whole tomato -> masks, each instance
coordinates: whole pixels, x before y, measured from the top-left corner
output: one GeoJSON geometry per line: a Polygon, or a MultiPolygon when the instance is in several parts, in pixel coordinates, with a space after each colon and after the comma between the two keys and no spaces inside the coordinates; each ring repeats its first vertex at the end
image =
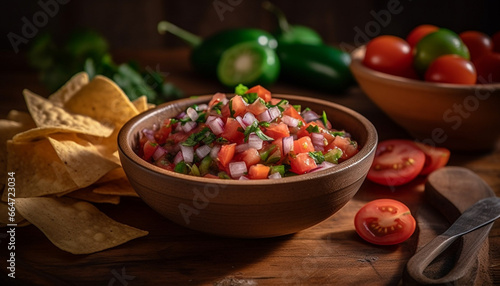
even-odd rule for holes
{"type": "Polygon", "coordinates": [[[476,70],[473,64],[469,61],[457,55],[451,54],[447,54],[439,57],[432,62],[428,68],[425,74],[425,80],[431,82],[445,83],[464,84],[475,84],[477,77],[476,70]]]}
{"type": "Polygon", "coordinates": [[[490,53],[483,56],[474,62],[477,72],[477,79],[478,83],[489,83],[500,82],[500,53],[490,53]]]}
{"type": "Polygon", "coordinates": [[[492,52],[493,48],[493,43],[490,37],[482,32],[476,31],[466,31],[459,34],[459,36],[463,42],[467,47],[470,53],[470,59],[473,61],[488,53],[492,52]]]}
{"type": "Polygon", "coordinates": [[[424,74],[428,67],[434,60],[440,56],[448,54],[455,54],[468,60],[471,58],[467,46],[462,41],[458,35],[452,31],[441,27],[440,29],[425,36],[418,42],[415,48],[414,62],[414,66],[418,73],[422,75],[424,74]]]}
{"type": "Polygon", "coordinates": [[[410,45],[405,40],[395,36],[383,35],[373,39],[367,44],[365,56],[363,60],[363,64],[368,67],[375,70],[393,75],[406,77],[417,78],[412,66],[413,58],[410,45]]]}
{"type": "Polygon", "coordinates": [[[432,25],[427,24],[423,24],[416,27],[411,31],[410,32],[406,38],[406,40],[411,47],[415,47],[418,42],[425,36],[430,33],[437,31],[439,27],[432,25]]]}

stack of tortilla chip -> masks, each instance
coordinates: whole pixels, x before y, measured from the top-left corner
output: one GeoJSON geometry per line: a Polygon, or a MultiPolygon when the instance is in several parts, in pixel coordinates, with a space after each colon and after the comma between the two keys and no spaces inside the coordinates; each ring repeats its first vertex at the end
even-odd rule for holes
{"type": "Polygon", "coordinates": [[[78,73],[61,88],[46,99],[27,90],[23,92],[29,113],[12,110],[5,119],[0,120],[0,190],[3,189],[2,202],[0,208],[5,210],[0,215],[0,227],[17,222],[18,226],[31,223],[38,227],[59,248],[75,254],[90,253],[113,247],[135,238],[145,236],[147,232],[113,221],[102,213],[89,202],[118,204],[121,196],[137,196],[128,181],[121,167],[117,152],[117,136],[120,129],[126,121],[150,107],[144,96],[132,102],[114,82],[104,76],[97,76],[90,81],[86,73],[78,73]],[[11,171],[15,180],[15,196],[6,188],[7,175],[11,171]],[[9,204],[15,203],[16,211],[15,222],[6,215],[9,204]]]}

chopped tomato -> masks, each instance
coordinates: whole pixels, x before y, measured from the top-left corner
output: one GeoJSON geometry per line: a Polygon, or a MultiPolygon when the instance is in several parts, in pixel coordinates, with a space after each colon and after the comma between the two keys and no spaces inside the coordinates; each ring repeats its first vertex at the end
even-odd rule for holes
{"type": "Polygon", "coordinates": [[[229,117],[228,117],[224,127],[224,130],[220,136],[232,142],[238,142],[244,138],[244,134],[238,130],[243,127],[240,124],[236,119],[229,117]]]}
{"type": "Polygon", "coordinates": [[[249,89],[248,90],[246,93],[255,93],[266,102],[268,102],[272,100],[271,92],[260,85],[257,85],[249,89]]]}
{"type": "Polygon", "coordinates": [[[283,115],[287,115],[291,117],[299,120],[303,123],[305,123],[304,119],[302,117],[295,108],[291,105],[286,109],[284,110],[283,115]]]}
{"type": "Polygon", "coordinates": [[[149,161],[159,146],[156,142],[152,142],[148,140],[144,145],[143,150],[143,159],[149,161]]]}
{"type": "Polygon", "coordinates": [[[161,145],[165,144],[166,140],[172,131],[172,128],[171,119],[168,119],[164,121],[163,124],[157,132],[155,133],[154,137],[157,143],[161,145]]]}
{"type": "Polygon", "coordinates": [[[236,143],[231,143],[233,144],[222,145],[220,151],[219,151],[217,156],[218,160],[220,163],[224,168],[228,166],[229,162],[233,159],[235,152],[236,143]]]}
{"type": "Polygon", "coordinates": [[[218,179],[219,177],[209,173],[205,175],[202,177],[209,178],[218,179]]]}
{"type": "Polygon", "coordinates": [[[356,215],[354,221],[355,228],[360,237],[371,243],[379,245],[394,245],[405,241],[412,236],[416,227],[416,222],[409,209],[406,205],[398,201],[390,199],[378,199],[368,203],[359,210],[356,215]]]}
{"type": "Polygon", "coordinates": [[[245,102],[241,96],[237,95],[230,99],[230,104],[228,104],[230,110],[229,110],[232,117],[240,116],[244,115],[246,110],[246,106],[245,102]]]}
{"type": "Polygon", "coordinates": [[[276,140],[281,138],[290,136],[289,130],[287,125],[283,123],[271,123],[269,127],[266,127],[264,133],[268,136],[276,140]]]}
{"type": "Polygon", "coordinates": [[[440,147],[434,147],[423,143],[415,142],[416,145],[424,152],[425,158],[425,162],[423,168],[420,173],[420,175],[427,175],[440,168],[446,165],[450,157],[450,152],[448,149],[440,147]]]}
{"type": "Polygon", "coordinates": [[[253,103],[247,106],[247,111],[250,112],[256,116],[261,114],[268,109],[264,102],[260,100],[255,100],[253,103]]]}
{"type": "Polygon", "coordinates": [[[424,152],[411,141],[407,140],[386,140],[379,143],[375,154],[375,158],[371,167],[367,175],[368,179],[376,183],[389,186],[397,186],[407,183],[416,178],[423,168],[425,160],[424,152]]]}
{"type": "MultiPolygon", "coordinates": [[[[310,157],[308,153],[301,153],[294,156],[290,156],[290,166],[291,166],[290,170],[295,173],[298,174],[303,174],[316,168],[317,168],[317,166],[313,158],[310,157]]],[[[303,138],[307,138],[309,137],[305,137],[303,138]]]]}
{"type": "Polygon", "coordinates": [[[270,169],[271,168],[267,166],[262,164],[255,164],[257,165],[253,165],[249,168],[248,177],[251,179],[267,179],[270,169]]]}
{"type": "Polygon", "coordinates": [[[216,105],[220,102],[224,102],[227,99],[226,94],[222,93],[215,93],[208,105],[210,109],[211,108],[216,105]]]}
{"type": "Polygon", "coordinates": [[[260,162],[261,159],[258,151],[254,148],[250,148],[237,155],[237,161],[244,161],[247,167],[247,169],[251,166],[256,164],[260,162]]]}
{"type": "Polygon", "coordinates": [[[336,136],[332,142],[327,146],[325,150],[329,150],[337,148],[341,149],[343,153],[341,159],[345,160],[346,159],[351,157],[357,153],[358,151],[358,147],[356,143],[352,141],[348,138],[339,136],[336,136]]]}
{"type": "Polygon", "coordinates": [[[303,137],[302,137],[294,141],[294,145],[293,149],[296,154],[302,153],[306,153],[315,151],[314,146],[312,143],[311,138],[307,136],[303,137]]]}
{"type": "Polygon", "coordinates": [[[337,136],[335,136],[328,132],[324,132],[322,133],[327,142],[327,146],[333,142],[337,136]]]}
{"type": "Polygon", "coordinates": [[[317,127],[319,128],[320,126],[315,122],[309,122],[301,127],[297,133],[297,137],[300,138],[306,136],[310,136],[311,134],[307,129],[311,127],[319,126],[317,127]]]}

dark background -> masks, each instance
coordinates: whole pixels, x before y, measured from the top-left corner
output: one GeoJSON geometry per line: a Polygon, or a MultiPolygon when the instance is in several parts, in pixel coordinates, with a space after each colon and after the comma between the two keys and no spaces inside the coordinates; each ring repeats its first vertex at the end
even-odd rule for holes
{"type": "MultiPolygon", "coordinates": [[[[22,37],[23,17],[32,23],[37,13],[43,10],[41,2],[55,4],[57,9],[44,25],[40,25],[37,33],[50,32],[61,37],[78,28],[89,28],[97,30],[109,40],[112,49],[157,49],[182,46],[183,42],[171,35],[161,36],[156,31],[156,25],[161,20],[168,20],[203,37],[222,29],[232,27],[255,27],[271,30],[277,26],[273,16],[261,8],[261,1],[239,0],[179,1],[158,0],[144,1],[130,0],[88,1],[66,0],[41,0],[39,1],[2,1],[1,32],[2,38],[0,50],[13,51],[12,45],[9,41],[7,35],[12,32],[22,37]]],[[[480,30],[490,35],[500,29],[500,0],[460,1],[420,1],[416,0],[370,1],[322,1],[318,0],[300,1],[275,0],[273,2],[284,11],[292,23],[310,26],[318,31],[327,43],[336,45],[362,43],[367,39],[382,34],[392,34],[403,37],[416,25],[426,23],[448,28],[458,32],[471,29],[480,30]],[[400,13],[390,15],[390,19],[382,17],[384,22],[378,24],[375,14],[387,16],[388,5],[397,5],[400,13]],[[367,37],[360,36],[358,31],[364,31],[367,37]]],[[[28,43],[18,45],[21,51],[26,50],[31,39],[27,39],[28,43]]]]}

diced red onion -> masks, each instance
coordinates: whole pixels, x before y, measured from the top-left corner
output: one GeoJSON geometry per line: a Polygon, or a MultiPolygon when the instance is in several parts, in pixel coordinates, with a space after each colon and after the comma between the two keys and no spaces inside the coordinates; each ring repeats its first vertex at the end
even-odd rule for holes
{"type": "Polygon", "coordinates": [[[180,146],[183,158],[186,163],[192,163],[194,158],[194,151],[193,147],[185,146],[182,145],[180,146]]]}
{"type": "Polygon", "coordinates": [[[237,162],[233,162],[229,163],[229,171],[232,178],[238,178],[244,175],[247,171],[246,163],[244,161],[241,161],[237,162]]]}
{"type": "Polygon", "coordinates": [[[242,143],[244,144],[240,144],[235,147],[235,151],[236,153],[240,153],[245,151],[249,149],[250,148],[248,143],[242,143]]]}
{"type": "Polygon", "coordinates": [[[182,161],[184,160],[183,156],[181,151],[179,151],[174,158],[174,159],[173,163],[176,164],[177,164],[182,161]]]}
{"type": "Polygon", "coordinates": [[[197,106],[197,111],[204,111],[208,110],[208,104],[201,104],[197,106]]]}
{"type": "Polygon", "coordinates": [[[259,121],[263,121],[268,122],[272,121],[271,116],[269,110],[267,110],[257,116],[257,118],[259,121]]]}
{"type": "Polygon", "coordinates": [[[318,167],[314,169],[309,172],[310,173],[311,173],[323,170],[331,167],[335,166],[337,165],[332,163],[325,161],[323,162],[317,166],[318,167]]]}
{"type": "Polygon", "coordinates": [[[281,115],[281,113],[280,109],[276,106],[274,107],[273,107],[269,109],[269,113],[271,117],[271,118],[270,122],[271,121],[277,118],[281,115]]]}
{"type": "Polygon", "coordinates": [[[190,122],[186,122],[183,126],[182,124],[182,130],[187,133],[194,129],[197,125],[197,123],[192,121],[188,121],[190,122]]]}
{"type": "Polygon", "coordinates": [[[201,159],[207,156],[211,151],[211,150],[210,146],[206,145],[201,145],[203,146],[198,147],[195,152],[196,152],[196,155],[201,159]]]}
{"type": "Polygon", "coordinates": [[[159,146],[158,147],[153,154],[153,156],[152,156],[155,161],[162,157],[166,152],[166,151],[163,147],[159,146]]]}
{"type": "Polygon", "coordinates": [[[255,133],[251,133],[248,138],[248,142],[249,148],[254,148],[257,150],[263,149],[262,148],[263,144],[263,140],[256,135],[255,133]]]}
{"type": "Polygon", "coordinates": [[[207,119],[207,123],[212,131],[215,135],[220,135],[224,130],[224,123],[220,117],[210,116],[207,119]]]}
{"type": "Polygon", "coordinates": [[[186,111],[187,114],[192,121],[196,121],[198,119],[199,115],[197,111],[191,107],[189,107],[186,111]]]}
{"type": "Polygon", "coordinates": [[[324,146],[325,144],[324,139],[325,139],[323,134],[319,133],[312,133],[311,136],[312,141],[313,145],[318,146],[324,146]]]}
{"type": "Polygon", "coordinates": [[[319,151],[323,152],[324,151],[324,147],[323,146],[319,146],[315,145],[314,146],[315,151],[319,151]]]}
{"type": "Polygon", "coordinates": [[[154,133],[154,131],[150,129],[143,129],[142,132],[147,139],[152,142],[155,142],[154,133]]]}
{"type": "Polygon", "coordinates": [[[281,119],[287,126],[292,127],[297,127],[299,123],[299,120],[290,116],[286,115],[283,115],[282,119],[281,119]]]}
{"type": "Polygon", "coordinates": [[[249,126],[253,124],[257,119],[251,112],[247,112],[243,117],[242,119],[244,124],[247,126],[249,126]]]}
{"type": "Polygon", "coordinates": [[[281,174],[278,172],[276,172],[268,176],[269,179],[278,179],[282,178],[281,174]]]}
{"type": "Polygon", "coordinates": [[[178,123],[175,128],[175,132],[182,132],[183,131],[182,126],[180,123],[178,123]]]}
{"type": "Polygon", "coordinates": [[[251,180],[246,176],[241,176],[240,175],[239,180],[251,180]]]}
{"type": "Polygon", "coordinates": [[[307,110],[309,111],[306,111],[301,114],[305,122],[308,123],[315,120],[319,119],[319,115],[313,111],[311,110],[307,110]]]}
{"type": "Polygon", "coordinates": [[[243,129],[246,129],[247,125],[243,122],[243,120],[241,116],[237,116],[235,119],[237,120],[243,129]]]}
{"type": "Polygon", "coordinates": [[[176,115],[176,119],[181,119],[185,117],[186,115],[186,113],[185,112],[181,112],[177,117],[176,115]]]}
{"type": "Polygon", "coordinates": [[[289,136],[287,137],[283,137],[282,139],[283,151],[283,155],[286,155],[292,151],[293,151],[294,144],[294,140],[293,136],[289,136]]]}
{"type": "Polygon", "coordinates": [[[215,145],[211,150],[210,152],[210,156],[212,159],[216,159],[221,148],[219,145],[215,145]]]}

